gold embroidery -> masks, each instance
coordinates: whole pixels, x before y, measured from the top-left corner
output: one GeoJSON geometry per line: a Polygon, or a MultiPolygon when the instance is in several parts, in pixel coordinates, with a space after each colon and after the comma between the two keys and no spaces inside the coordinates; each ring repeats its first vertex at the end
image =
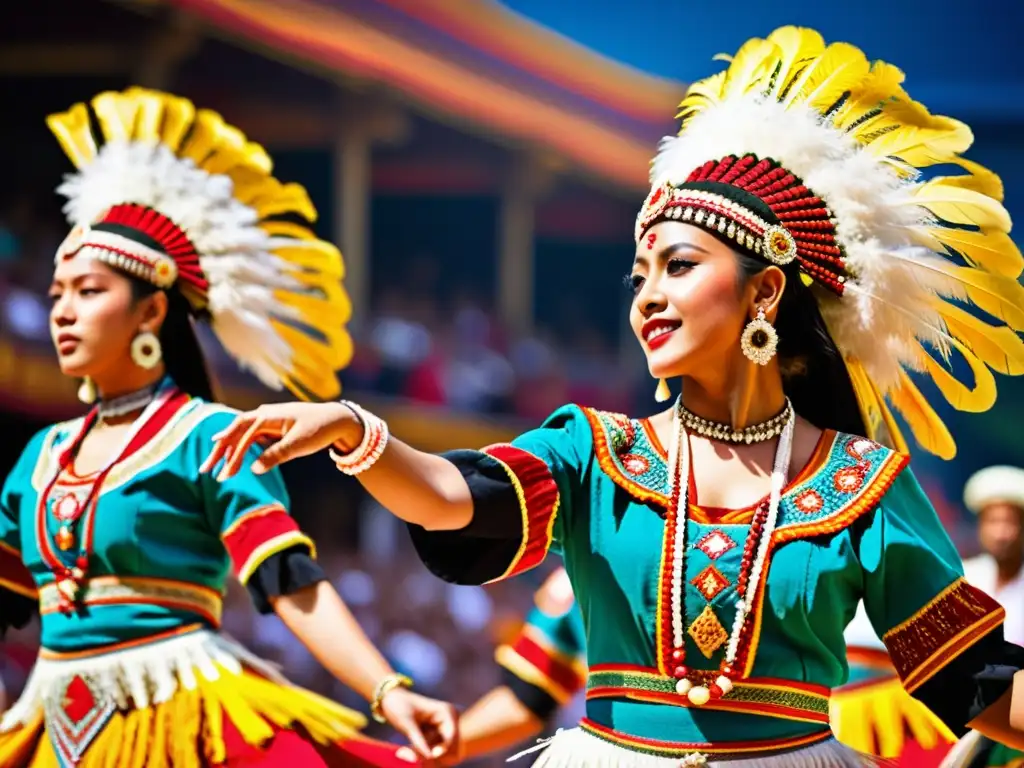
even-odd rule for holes
{"type": "Polygon", "coordinates": [[[721,646],[728,641],[729,636],[716,614],[709,605],[705,608],[691,624],[687,631],[703,655],[710,659],[721,646]]]}

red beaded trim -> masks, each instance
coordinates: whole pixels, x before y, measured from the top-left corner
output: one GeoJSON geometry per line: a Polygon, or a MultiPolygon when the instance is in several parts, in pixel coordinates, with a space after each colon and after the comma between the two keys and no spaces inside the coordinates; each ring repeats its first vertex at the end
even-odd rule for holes
{"type": "Polygon", "coordinates": [[[912,616],[886,633],[883,640],[906,690],[912,692],[930,679],[965,649],[1005,620],[1005,611],[995,600],[962,579],[958,579],[912,616]]]}
{"type": "MultiPolygon", "coordinates": [[[[825,202],[805,186],[799,178],[770,159],[760,159],[753,155],[731,156],[707,162],[691,174],[681,186],[665,184],[652,190],[638,216],[635,235],[637,243],[646,229],[662,218],[681,219],[726,234],[741,246],[759,255],[768,246],[760,239],[769,225],[761,217],[732,200],[700,189],[686,188],[688,184],[714,183],[725,184],[756,196],[770,209],[795,244],[795,257],[804,273],[834,293],[842,295],[847,277],[843,251],[837,239],[834,219],[825,202]],[[671,210],[679,206],[686,207],[686,214],[681,216],[671,210]],[[692,215],[694,210],[706,212],[710,220],[692,215]],[[737,236],[730,227],[738,227],[749,232],[737,236]]],[[[764,254],[770,261],[783,253],[764,254]]]]}

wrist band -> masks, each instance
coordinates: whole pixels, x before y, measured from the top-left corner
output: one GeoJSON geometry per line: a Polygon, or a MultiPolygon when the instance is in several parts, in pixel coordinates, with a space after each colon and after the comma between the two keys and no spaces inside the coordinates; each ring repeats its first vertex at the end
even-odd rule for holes
{"type": "Polygon", "coordinates": [[[379,459],[387,444],[389,432],[386,422],[350,401],[344,400],[340,402],[353,411],[363,426],[363,436],[356,448],[348,452],[342,452],[332,447],[329,453],[338,470],[349,476],[355,476],[372,467],[379,459]]]}
{"type": "Polygon", "coordinates": [[[370,711],[374,720],[383,724],[387,722],[381,711],[382,703],[385,696],[388,692],[397,687],[411,688],[414,682],[408,677],[404,675],[395,673],[386,677],[380,682],[375,690],[371,705],[370,711]]]}

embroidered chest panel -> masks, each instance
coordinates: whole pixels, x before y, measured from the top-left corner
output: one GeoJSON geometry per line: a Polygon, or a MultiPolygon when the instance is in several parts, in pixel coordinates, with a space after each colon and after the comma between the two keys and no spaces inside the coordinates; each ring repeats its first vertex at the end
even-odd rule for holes
{"type": "MultiPolygon", "coordinates": [[[[742,674],[749,675],[754,663],[763,599],[774,550],[785,542],[839,532],[876,505],[906,462],[906,457],[869,440],[841,433],[829,433],[815,456],[815,466],[799,475],[786,489],[781,500],[778,523],[768,552],[768,560],[756,585],[743,582],[745,551],[751,548],[749,524],[738,524],[726,516],[717,522],[689,520],[686,529],[684,572],[684,620],[687,667],[714,675],[724,656],[741,590],[754,590],[754,612],[748,619],[741,639],[738,666],[742,674]]],[[[593,432],[596,459],[602,472],[634,500],[667,509],[667,468],[664,454],[646,422],[584,408],[593,432]]],[[[673,520],[667,518],[663,527],[654,628],[657,665],[662,675],[671,675],[675,665],[672,638],[671,571],[676,532],[673,520]]]]}

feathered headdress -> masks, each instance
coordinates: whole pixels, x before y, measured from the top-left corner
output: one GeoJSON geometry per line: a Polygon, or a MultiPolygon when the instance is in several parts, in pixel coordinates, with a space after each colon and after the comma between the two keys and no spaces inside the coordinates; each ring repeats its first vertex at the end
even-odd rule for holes
{"type": "Polygon", "coordinates": [[[207,319],[229,354],[273,390],[286,386],[302,398],[330,399],[340,393],[336,371],[348,364],[353,346],[344,325],[350,317],[350,302],[342,287],[343,263],[336,247],[317,238],[307,226],[317,215],[304,187],[281,183],[272,175],[272,161],[264,150],[210,110],[198,110],[188,99],[132,87],[122,93],[106,92],[46,121],[77,169],[57,190],[68,200],[63,208],[73,229],[58,253],[58,259],[86,254],[164,289],[180,289],[196,316],[207,319]]]}
{"type": "Polygon", "coordinates": [[[994,173],[960,156],[974,140],[966,124],[930,113],[902,90],[903,73],[889,63],[869,61],[859,49],[844,43],[827,44],[812,30],[784,26],[765,39],[749,40],[731,60],[727,70],[692,85],[680,106],[681,132],[664,140],[650,172],[653,187],[637,219],[636,238],[658,220],[675,218],[722,234],[747,251],[780,266],[796,260],[803,280],[814,292],[830,332],[845,360],[870,435],[904,451],[908,448],[891,410],[903,416],[921,447],[946,459],[957,451],[949,431],[907,374],[912,371],[928,374],[949,403],[958,410],[980,412],[992,407],[997,393],[992,370],[1009,375],[1024,375],[1024,289],[1018,282],[1024,260],[1008,235],[1012,222],[1002,204],[1002,184],[994,173]],[[964,385],[949,371],[952,350],[958,350],[973,372],[973,386],[964,385]],[[959,174],[921,180],[920,169],[946,165],[959,174]],[[992,316],[986,321],[966,310],[967,301],[992,316]]]}

